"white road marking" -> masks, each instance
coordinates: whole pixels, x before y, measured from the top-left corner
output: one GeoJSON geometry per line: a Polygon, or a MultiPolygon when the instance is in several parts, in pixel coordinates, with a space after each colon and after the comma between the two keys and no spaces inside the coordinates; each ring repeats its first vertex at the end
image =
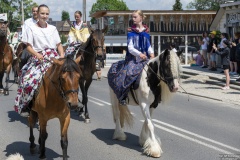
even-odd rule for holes
{"type": "Polygon", "coordinates": [[[240,149],[235,148],[228,145],[226,145],[222,143],[211,139],[197,134],[186,130],[180,128],[164,122],[154,119],[153,120],[153,121],[169,127],[172,128],[173,128],[180,131],[196,137],[210,142],[221,146],[232,150],[238,152],[240,152],[240,149]]]}
{"type": "Polygon", "coordinates": [[[232,153],[222,149],[206,143],[201,141],[194,138],[192,138],[188,136],[182,134],[169,129],[156,124],[154,124],[156,128],[157,127],[158,128],[166,131],[181,137],[194,142],[202,145],[215,150],[225,154],[234,154],[232,153]]]}
{"type": "MultiPolygon", "coordinates": [[[[159,124],[164,125],[166,126],[174,129],[185,133],[198,138],[215,144],[232,150],[238,152],[240,152],[240,149],[238,149],[228,145],[226,145],[222,143],[211,139],[197,134],[180,128],[164,122],[160,121],[156,119],[153,119],[155,127],[156,127],[163,130],[181,137],[191,141],[202,145],[207,147],[218,151],[227,154],[235,154],[233,153],[220,148],[207,143],[203,142],[202,141],[183,134],[170,129],[163,126],[161,126],[155,123],[161,123],[159,124]]],[[[96,104],[100,106],[104,106],[104,104],[111,105],[111,103],[107,102],[91,96],[87,96],[91,99],[89,101],[96,104]],[[99,103],[95,101],[94,100],[101,102],[102,103],[99,103]],[[91,100],[92,98],[93,100],[91,100]]],[[[144,120],[139,120],[142,122],[144,122],[144,120]]],[[[134,113],[132,112],[130,113],[134,115],[134,113]]]]}
{"type": "Polygon", "coordinates": [[[96,101],[89,99],[88,101],[96,104],[100,106],[104,106],[104,104],[96,102],[96,101]]]}
{"type": "MultiPolygon", "coordinates": [[[[93,100],[97,100],[97,101],[102,102],[97,104],[101,104],[100,106],[103,106],[103,104],[102,103],[106,104],[106,105],[111,105],[111,103],[99,99],[88,95],[88,98],[93,99],[92,101],[91,100],[88,100],[94,103],[97,103],[97,102],[95,102],[93,100]]],[[[79,94],[79,98],[82,97],[82,94],[79,94]]]]}

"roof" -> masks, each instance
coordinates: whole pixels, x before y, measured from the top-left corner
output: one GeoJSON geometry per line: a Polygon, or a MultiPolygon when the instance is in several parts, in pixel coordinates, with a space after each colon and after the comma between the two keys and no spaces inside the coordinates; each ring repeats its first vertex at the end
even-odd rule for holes
{"type": "Polygon", "coordinates": [[[59,32],[68,32],[70,29],[70,23],[72,22],[68,21],[49,21],[48,23],[55,26],[59,32]]]}
{"type": "Polygon", "coordinates": [[[220,8],[217,13],[210,26],[210,30],[216,30],[217,26],[219,23],[222,17],[225,13],[226,7],[228,7],[232,8],[234,5],[236,9],[237,7],[238,9],[239,4],[240,6],[240,1],[236,1],[238,2],[235,2],[223,4],[220,5],[220,8]]]}
{"type": "MultiPolygon", "coordinates": [[[[195,15],[193,14],[197,15],[202,14],[202,15],[207,14],[216,14],[216,11],[205,11],[187,10],[176,11],[170,10],[142,10],[145,16],[146,15],[195,15]]],[[[104,10],[106,11],[98,11],[90,15],[90,17],[98,18],[108,16],[113,16],[120,15],[118,16],[130,15],[135,11],[133,10],[124,10],[126,11],[120,10],[114,10],[108,11],[104,10]]]]}

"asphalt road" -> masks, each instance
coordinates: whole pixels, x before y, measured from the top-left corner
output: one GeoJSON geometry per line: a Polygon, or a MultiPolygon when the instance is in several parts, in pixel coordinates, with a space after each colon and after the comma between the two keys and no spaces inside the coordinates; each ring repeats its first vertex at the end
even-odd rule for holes
{"type": "MultiPolygon", "coordinates": [[[[212,100],[191,96],[189,102],[186,94],[176,93],[172,100],[169,104],[164,106],[160,104],[153,114],[153,120],[155,124],[155,133],[161,139],[163,154],[159,159],[164,160],[223,160],[238,159],[233,157],[240,156],[240,108],[237,106],[212,100]]],[[[127,140],[123,141],[112,140],[112,136],[115,128],[112,117],[107,80],[103,78],[102,81],[93,81],[89,91],[89,111],[91,120],[91,124],[85,124],[83,119],[79,118],[73,110],[71,120],[68,132],[69,141],[68,150],[69,160],[139,160],[154,159],[142,154],[142,149],[138,144],[138,140],[143,122],[143,117],[139,107],[130,106],[130,109],[134,116],[135,122],[133,128],[126,128],[127,140]]],[[[31,155],[29,151],[29,129],[27,125],[27,119],[19,116],[13,109],[14,101],[16,94],[17,85],[13,84],[11,88],[9,96],[0,95],[0,145],[0,159],[3,160],[9,155],[18,152],[23,155],[25,160],[33,160],[38,159],[38,155],[31,155]]],[[[60,160],[62,153],[60,145],[60,131],[58,119],[53,119],[48,122],[47,131],[48,129],[48,138],[46,142],[46,154],[48,160],[60,160]]],[[[36,127],[34,131],[36,141],[38,138],[38,131],[36,127]]]]}

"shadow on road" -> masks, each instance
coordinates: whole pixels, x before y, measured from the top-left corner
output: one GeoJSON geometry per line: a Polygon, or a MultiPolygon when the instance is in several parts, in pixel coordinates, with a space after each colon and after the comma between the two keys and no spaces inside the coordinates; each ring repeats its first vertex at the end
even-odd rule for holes
{"type": "MultiPolygon", "coordinates": [[[[35,155],[30,154],[30,149],[29,151],[30,143],[22,142],[15,142],[11,144],[10,144],[5,148],[7,149],[3,151],[7,153],[4,155],[7,157],[12,154],[18,153],[22,155],[24,158],[24,160],[29,160],[38,159],[39,154],[33,154],[35,155]]],[[[62,157],[62,155],[60,155],[54,151],[50,149],[46,148],[46,156],[48,160],[52,160],[56,158],[62,157]]],[[[37,147],[38,149],[38,144],[37,147]]]]}
{"type": "Polygon", "coordinates": [[[8,111],[9,122],[14,122],[19,121],[24,124],[28,126],[28,119],[26,117],[22,117],[15,111],[8,111]]]}
{"type": "Polygon", "coordinates": [[[113,140],[112,138],[114,131],[113,129],[97,129],[90,132],[93,134],[100,140],[104,142],[108,145],[119,145],[124,147],[127,148],[138,151],[138,152],[142,152],[141,147],[138,142],[139,138],[139,137],[130,133],[125,133],[127,136],[127,140],[125,141],[113,140]]]}

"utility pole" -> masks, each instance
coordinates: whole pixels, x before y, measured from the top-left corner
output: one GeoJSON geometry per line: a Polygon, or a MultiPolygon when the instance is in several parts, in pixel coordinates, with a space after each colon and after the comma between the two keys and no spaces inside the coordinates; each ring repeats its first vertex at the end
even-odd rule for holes
{"type": "Polygon", "coordinates": [[[24,23],[24,13],[23,4],[23,0],[21,0],[21,7],[22,19],[22,26],[24,23]]]}
{"type": "Polygon", "coordinates": [[[86,0],[83,0],[83,22],[86,22],[86,0]]]}

